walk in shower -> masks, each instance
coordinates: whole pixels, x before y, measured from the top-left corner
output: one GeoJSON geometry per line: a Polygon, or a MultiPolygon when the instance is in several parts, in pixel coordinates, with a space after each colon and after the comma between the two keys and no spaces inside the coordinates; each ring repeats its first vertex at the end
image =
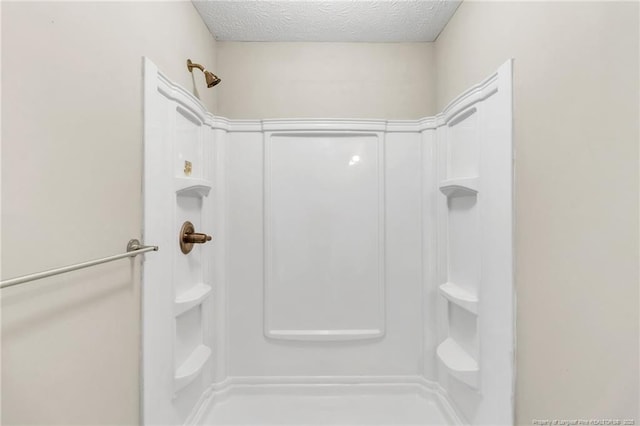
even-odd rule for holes
{"type": "Polygon", "coordinates": [[[511,62],[455,99],[438,115],[417,120],[353,119],[300,119],[230,120],[210,114],[195,97],[169,80],[148,58],[144,65],[145,170],[144,175],[144,239],[160,246],[160,251],[143,262],[143,424],[258,425],[362,425],[513,424],[514,342],[512,216],[512,135],[511,62]]]}

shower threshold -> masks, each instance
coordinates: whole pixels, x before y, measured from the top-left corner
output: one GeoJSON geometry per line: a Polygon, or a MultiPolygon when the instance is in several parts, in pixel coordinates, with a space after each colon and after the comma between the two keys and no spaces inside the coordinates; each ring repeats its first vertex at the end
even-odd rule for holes
{"type": "Polygon", "coordinates": [[[200,410],[202,414],[196,424],[210,426],[236,426],[283,425],[290,426],[317,425],[334,426],[343,425],[362,426],[366,425],[387,426],[424,425],[449,425],[462,424],[449,405],[438,392],[428,389],[421,385],[409,384],[387,384],[373,385],[345,384],[337,385],[312,384],[308,385],[250,385],[232,386],[223,391],[217,392],[207,401],[207,406],[200,410]]]}

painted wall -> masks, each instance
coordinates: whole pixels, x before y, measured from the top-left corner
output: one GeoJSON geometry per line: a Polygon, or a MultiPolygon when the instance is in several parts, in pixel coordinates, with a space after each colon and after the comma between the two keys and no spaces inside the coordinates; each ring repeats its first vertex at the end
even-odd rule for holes
{"type": "Polygon", "coordinates": [[[639,255],[638,245],[639,35],[639,3],[591,2],[486,2],[464,1],[436,42],[437,90],[438,110],[444,107],[455,95],[486,76],[511,56],[515,59],[516,228],[517,344],[517,424],[531,424],[533,419],[638,419],[639,255]]]}
{"type": "MultiPolygon", "coordinates": [[[[203,74],[188,74],[185,63],[188,57],[215,70],[215,42],[190,2],[10,3],[2,4],[2,278],[10,277],[123,252],[128,239],[141,236],[142,198],[142,56],[148,56],[175,81],[200,95],[209,109],[216,111],[216,93],[205,88],[203,74]]],[[[2,424],[137,424],[139,412],[139,349],[140,315],[139,261],[124,260],[2,291],[2,424]]]]}
{"type": "Polygon", "coordinates": [[[434,52],[432,43],[347,43],[267,42],[263,43],[241,42],[218,42],[218,71],[224,83],[220,85],[219,94],[220,114],[229,118],[305,118],[309,117],[356,118],[412,119],[433,115],[435,107],[434,52]]]}

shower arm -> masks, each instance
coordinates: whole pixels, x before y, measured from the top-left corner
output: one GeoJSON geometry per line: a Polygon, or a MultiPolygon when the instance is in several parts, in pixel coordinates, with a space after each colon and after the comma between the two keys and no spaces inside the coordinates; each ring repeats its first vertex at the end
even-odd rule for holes
{"type": "Polygon", "coordinates": [[[205,67],[200,64],[194,63],[189,59],[188,58],[187,63],[188,69],[191,73],[193,68],[197,68],[204,72],[206,71],[205,67]]]}

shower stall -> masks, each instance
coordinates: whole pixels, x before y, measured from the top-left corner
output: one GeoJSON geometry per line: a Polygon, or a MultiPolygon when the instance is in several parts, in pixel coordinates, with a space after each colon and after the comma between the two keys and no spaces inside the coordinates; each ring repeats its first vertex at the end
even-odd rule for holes
{"type": "Polygon", "coordinates": [[[438,115],[417,120],[352,119],[304,119],[232,120],[210,114],[194,96],[168,79],[150,60],[144,59],[144,240],[160,246],[158,254],[145,260],[143,270],[142,405],[143,424],[256,425],[344,425],[513,424],[514,353],[512,104],[511,61],[454,100],[438,115]]]}

